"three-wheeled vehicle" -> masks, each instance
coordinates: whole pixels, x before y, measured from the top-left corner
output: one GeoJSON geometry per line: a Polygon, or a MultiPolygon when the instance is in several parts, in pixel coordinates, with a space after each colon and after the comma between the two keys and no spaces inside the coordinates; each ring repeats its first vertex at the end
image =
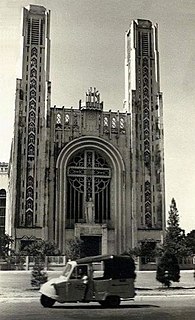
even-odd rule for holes
{"type": "Polygon", "coordinates": [[[52,279],[42,285],[40,290],[41,296],[41,304],[45,307],[51,307],[56,301],[61,303],[70,302],[90,302],[94,301],[99,302],[102,307],[118,307],[122,298],[126,300],[134,298],[135,294],[134,286],[135,274],[135,265],[132,257],[125,255],[101,255],[99,256],[95,256],[78,259],[77,261],[68,261],[62,274],[59,278],[52,279]]]}

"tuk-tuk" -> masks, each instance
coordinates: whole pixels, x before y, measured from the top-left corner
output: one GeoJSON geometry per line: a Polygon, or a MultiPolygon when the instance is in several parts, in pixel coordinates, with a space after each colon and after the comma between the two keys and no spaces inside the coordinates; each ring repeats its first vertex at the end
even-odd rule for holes
{"type": "Polygon", "coordinates": [[[104,307],[117,307],[120,305],[121,299],[126,300],[134,298],[135,294],[134,285],[134,281],[136,276],[135,271],[135,264],[132,257],[125,255],[102,255],[98,256],[95,256],[78,259],[77,261],[68,261],[62,274],[59,278],[52,279],[42,285],[40,290],[41,296],[41,304],[45,307],[52,307],[55,302],[65,303],[66,302],[97,302],[104,307]]]}

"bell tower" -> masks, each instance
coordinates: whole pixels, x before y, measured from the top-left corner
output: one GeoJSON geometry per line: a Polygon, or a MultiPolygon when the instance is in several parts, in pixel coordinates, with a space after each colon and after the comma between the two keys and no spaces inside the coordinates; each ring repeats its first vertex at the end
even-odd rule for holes
{"type": "Polygon", "coordinates": [[[23,41],[22,74],[22,79],[17,79],[16,95],[15,116],[14,138],[12,158],[13,174],[13,190],[16,189],[12,203],[13,207],[16,235],[16,239],[21,242],[20,227],[25,235],[25,239],[30,239],[31,237],[42,238],[42,228],[44,228],[44,193],[45,155],[45,134],[46,136],[45,120],[46,108],[49,107],[50,95],[49,68],[50,44],[49,34],[50,24],[50,12],[41,6],[31,5],[27,8],[23,8],[23,27],[22,31],[23,41]]]}
{"type": "Polygon", "coordinates": [[[165,226],[165,200],[164,177],[164,148],[163,125],[163,109],[162,94],[160,90],[159,62],[158,41],[158,25],[154,25],[150,20],[138,20],[132,21],[130,28],[126,33],[125,72],[125,90],[126,94],[124,108],[131,113],[131,135],[132,157],[132,172],[133,194],[132,209],[134,225],[134,246],[141,241],[149,238],[153,241],[159,241],[162,237],[165,226]]]}

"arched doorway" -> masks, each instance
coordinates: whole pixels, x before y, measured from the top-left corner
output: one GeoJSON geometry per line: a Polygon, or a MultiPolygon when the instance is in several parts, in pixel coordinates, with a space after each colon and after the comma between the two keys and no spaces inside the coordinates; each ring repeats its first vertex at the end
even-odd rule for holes
{"type": "Polygon", "coordinates": [[[64,147],[58,157],[56,165],[56,192],[55,225],[55,240],[62,252],[66,252],[66,242],[72,239],[76,236],[81,237],[100,237],[92,239],[97,243],[101,242],[101,253],[122,253],[125,247],[126,235],[126,224],[125,220],[126,210],[125,170],[123,159],[119,151],[109,142],[99,137],[91,136],[84,136],[73,140],[64,147]],[[87,219],[87,210],[89,214],[87,219]]]}

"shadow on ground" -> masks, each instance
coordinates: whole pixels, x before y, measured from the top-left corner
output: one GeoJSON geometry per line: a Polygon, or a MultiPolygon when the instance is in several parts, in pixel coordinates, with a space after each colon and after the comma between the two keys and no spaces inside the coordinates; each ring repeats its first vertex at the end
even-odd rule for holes
{"type": "Polygon", "coordinates": [[[156,290],[163,291],[161,290],[165,291],[168,290],[166,291],[175,290],[190,290],[188,289],[192,290],[195,289],[195,287],[182,287],[178,286],[176,287],[165,287],[149,288],[140,288],[136,287],[135,290],[140,291],[152,291],[156,290]]]}
{"type": "Polygon", "coordinates": [[[123,305],[118,306],[120,307],[114,308],[104,308],[98,305],[88,305],[89,304],[85,305],[67,305],[57,305],[50,308],[53,309],[96,309],[100,310],[117,309],[132,309],[149,308],[159,308],[161,307],[157,305],[147,304],[141,304],[123,305]]]}

